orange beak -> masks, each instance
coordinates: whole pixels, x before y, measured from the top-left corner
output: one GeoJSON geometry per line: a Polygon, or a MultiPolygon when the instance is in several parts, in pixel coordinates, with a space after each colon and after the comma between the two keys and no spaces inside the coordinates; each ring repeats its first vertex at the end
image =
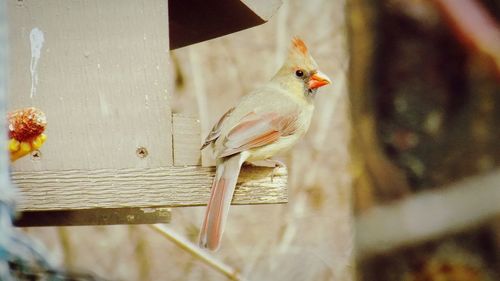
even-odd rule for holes
{"type": "Polygon", "coordinates": [[[316,89],[325,85],[330,84],[331,84],[331,80],[323,73],[319,71],[318,71],[310,77],[308,84],[309,89],[316,89]]]}

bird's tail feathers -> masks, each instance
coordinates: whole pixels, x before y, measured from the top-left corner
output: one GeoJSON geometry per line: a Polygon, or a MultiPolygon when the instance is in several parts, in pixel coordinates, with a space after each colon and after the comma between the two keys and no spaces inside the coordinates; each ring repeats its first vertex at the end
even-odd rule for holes
{"type": "Polygon", "coordinates": [[[207,248],[214,251],[218,250],[232,199],[241,167],[246,157],[241,152],[235,155],[219,161],[217,165],[216,174],[214,178],[211,191],[211,196],[206,211],[203,223],[200,230],[199,245],[203,248],[207,248]]]}

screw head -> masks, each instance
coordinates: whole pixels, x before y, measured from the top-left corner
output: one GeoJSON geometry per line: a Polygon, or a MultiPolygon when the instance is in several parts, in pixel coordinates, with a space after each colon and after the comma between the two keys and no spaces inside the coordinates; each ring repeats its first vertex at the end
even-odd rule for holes
{"type": "Polygon", "coordinates": [[[33,152],[32,150],[31,156],[32,160],[37,160],[41,159],[42,155],[42,153],[38,150],[34,150],[33,152]]]}
{"type": "Polygon", "coordinates": [[[148,156],[148,150],[144,147],[138,147],[136,150],[136,155],[140,158],[144,158],[148,156]]]}

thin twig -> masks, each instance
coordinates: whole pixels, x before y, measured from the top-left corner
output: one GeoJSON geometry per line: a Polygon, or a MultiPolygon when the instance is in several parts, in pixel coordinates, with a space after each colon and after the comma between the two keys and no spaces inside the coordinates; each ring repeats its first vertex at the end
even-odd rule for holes
{"type": "Polygon", "coordinates": [[[231,280],[243,280],[238,271],[226,264],[216,259],[211,255],[207,252],[201,249],[183,237],[178,234],[167,226],[163,224],[154,224],[149,226],[150,227],[175,244],[184,250],[200,260],[212,268],[222,273],[227,276],[231,280]]]}
{"type": "Polygon", "coordinates": [[[71,241],[70,235],[67,228],[65,227],[60,227],[55,231],[57,231],[59,239],[60,245],[62,249],[64,264],[65,268],[70,269],[74,268],[74,261],[75,253],[74,253],[71,241]]]}
{"type": "Polygon", "coordinates": [[[128,231],[130,236],[130,240],[135,242],[135,253],[134,257],[136,261],[139,273],[140,280],[151,280],[151,271],[150,260],[148,259],[149,251],[149,246],[147,243],[147,238],[143,234],[137,227],[136,225],[128,225],[128,231]]]}
{"type": "MultiPolygon", "coordinates": [[[[209,122],[210,118],[207,97],[206,89],[206,85],[203,73],[200,66],[202,65],[201,60],[198,53],[200,48],[194,47],[190,47],[188,52],[189,58],[189,62],[191,66],[191,72],[194,89],[198,110],[201,130],[202,138],[204,138],[211,128],[209,122]]],[[[207,166],[211,164],[208,149],[201,151],[202,157],[202,166],[207,166]]],[[[200,139],[200,144],[202,143],[202,139],[200,139]]]]}

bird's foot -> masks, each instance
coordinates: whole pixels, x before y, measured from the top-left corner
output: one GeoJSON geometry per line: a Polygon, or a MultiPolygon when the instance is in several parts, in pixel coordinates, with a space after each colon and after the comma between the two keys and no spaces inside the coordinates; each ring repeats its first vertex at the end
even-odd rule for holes
{"type": "Polygon", "coordinates": [[[266,160],[261,160],[249,162],[246,162],[247,165],[255,166],[268,167],[273,168],[273,170],[270,176],[271,176],[271,182],[273,182],[274,178],[278,173],[279,168],[283,168],[287,166],[281,161],[272,159],[264,159],[266,160]]]}
{"type": "Polygon", "coordinates": [[[274,167],[272,172],[271,175],[271,182],[275,181],[274,180],[274,177],[278,174],[278,170],[281,168],[287,167],[286,166],[282,161],[271,159],[265,159],[267,160],[262,160],[267,164],[266,166],[274,167]]]}

